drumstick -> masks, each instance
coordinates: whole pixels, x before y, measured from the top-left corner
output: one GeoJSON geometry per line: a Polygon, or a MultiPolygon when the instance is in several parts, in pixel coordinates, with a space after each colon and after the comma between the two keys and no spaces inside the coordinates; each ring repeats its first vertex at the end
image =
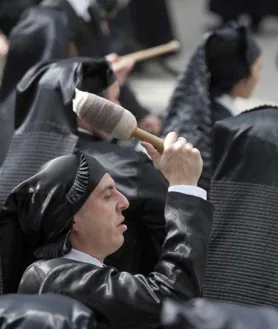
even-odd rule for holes
{"type": "Polygon", "coordinates": [[[164,145],[164,140],[145,131],[137,127],[137,123],[136,119],[132,113],[120,106],[96,95],[81,91],[76,89],[75,99],[73,101],[73,110],[81,120],[87,123],[92,127],[104,131],[113,137],[118,139],[125,140],[135,137],[142,141],[145,141],[152,144],[160,153],[163,153],[164,145]]]}
{"type": "Polygon", "coordinates": [[[136,52],[122,56],[121,55],[121,59],[132,59],[136,62],[138,62],[155,57],[161,55],[171,52],[176,51],[180,49],[180,44],[181,43],[176,40],[174,40],[166,44],[154,47],[136,52]]]}

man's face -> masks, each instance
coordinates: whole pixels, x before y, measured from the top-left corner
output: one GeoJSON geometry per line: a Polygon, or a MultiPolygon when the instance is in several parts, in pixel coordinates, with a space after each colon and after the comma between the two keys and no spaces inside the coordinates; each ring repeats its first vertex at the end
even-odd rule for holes
{"type": "Polygon", "coordinates": [[[82,251],[86,252],[99,259],[102,259],[118,250],[122,245],[124,241],[123,233],[128,229],[123,223],[124,219],[122,211],[129,207],[129,201],[115,188],[115,183],[109,174],[106,173],[85,203],[75,216],[73,228],[72,232],[77,236],[79,241],[82,241],[82,251]]]}

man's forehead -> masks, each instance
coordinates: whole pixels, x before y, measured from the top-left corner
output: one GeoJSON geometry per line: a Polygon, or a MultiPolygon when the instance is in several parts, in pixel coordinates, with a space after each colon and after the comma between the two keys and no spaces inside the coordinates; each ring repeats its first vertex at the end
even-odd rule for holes
{"type": "Polygon", "coordinates": [[[96,188],[97,189],[100,191],[106,190],[109,189],[115,188],[115,183],[111,176],[107,173],[103,176],[103,177],[99,183],[96,188]]]}

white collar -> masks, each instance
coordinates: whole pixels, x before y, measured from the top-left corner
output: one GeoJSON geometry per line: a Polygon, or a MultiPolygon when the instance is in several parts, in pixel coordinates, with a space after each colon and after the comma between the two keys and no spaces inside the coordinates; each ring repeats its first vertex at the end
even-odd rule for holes
{"type": "Polygon", "coordinates": [[[99,260],[94,257],[90,256],[90,255],[80,251],[72,248],[70,252],[64,256],[62,257],[65,258],[78,261],[95,265],[99,267],[103,267],[103,265],[99,260]]]}
{"type": "Polygon", "coordinates": [[[89,6],[93,4],[96,1],[94,0],[67,0],[72,7],[76,13],[76,14],[87,22],[89,22],[91,19],[90,14],[89,16],[88,10],[89,6]]]}
{"type": "Polygon", "coordinates": [[[233,115],[237,115],[239,111],[237,107],[236,106],[235,100],[228,94],[224,94],[219,97],[216,98],[216,102],[223,106],[233,115]]]}

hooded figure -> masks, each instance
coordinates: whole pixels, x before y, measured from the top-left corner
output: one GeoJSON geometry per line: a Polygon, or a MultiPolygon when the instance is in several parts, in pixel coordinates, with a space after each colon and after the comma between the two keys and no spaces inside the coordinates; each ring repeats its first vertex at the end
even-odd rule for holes
{"type": "Polygon", "coordinates": [[[97,328],[97,326],[94,313],[85,306],[78,302],[64,296],[54,295],[49,294],[47,295],[38,296],[14,294],[15,295],[6,295],[0,297],[0,329],[6,329],[10,328],[17,329],[92,329],[97,328]]]}
{"type": "Polygon", "coordinates": [[[264,328],[271,329],[276,329],[278,321],[278,311],[275,309],[263,307],[248,307],[236,304],[212,301],[204,299],[194,299],[185,303],[177,303],[173,301],[166,301],[163,306],[162,317],[163,328],[168,329],[206,329],[210,328],[217,329],[260,329],[264,328]]]}
{"type": "Polygon", "coordinates": [[[34,13],[35,9],[31,9],[25,13],[20,21],[13,31],[10,36],[10,47],[4,71],[0,94],[0,166],[3,162],[8,150],[15,127],[14,124],[14,112],[16,92],[16,86],[27,71],[36,64],[42,61],[46,61],[50,59],[57,59],[68,58],[70,51],[70,36],[65,18],[58,12],[51,12],[49,9],[44,8],[34,13]],[[35,13],[37,18],[34,24],[32,18],[35,13]]]}
{"type": "MultiPolygon", "coordinates": [[[[14,131],[13,119],[14,93],[17,85],[26,72],[32,67],[43,62],[77,56],[83,56],[93,58],[101,58],[109,53],[106,39],[103,32],[100,27],[100,23],[97,18],[97,9],[92,10],[96,17],[88,22],[78,15],[68,1],[64,0],[46,0],[40,5],[29,9],[25,11],[20,20],[11,33],[10,43],[10,47],[3,76],[3,81],[0,92],[0,166],[6,155],[11,138],[14,131]]],[[[134,95],[126,85],[123,85],[120,100],[123,106],[133,111],[137,119],[141,120],[150,113],[139,104],[134,95]]],[[[70,3],[75,3],[75,7],[79,7],[79,0],[74,0],[70,3]]],[[[87,7],[89,7],[90,0],[86,0],[88,1],[87,7]]],[[[85,10],[86,14],[89,15],[89,11],[85,10]]]]}
{"type": "MultiPolygon", "coordinates": [[[[206,260],[206,253],[212,220],[213,206],[202,196],[199,188],[186,185],[176,186],[172,182],[165,206],[165,218],[167,234],[157,266],[146,276],[119,271],[113,267],[103,265],[106,256],[116,251],[123,243],[123,232],[128,228],[123,224],[124,218],[121,212],[128,207],[128,201],[116,188],[113,179],[95,159],[81,152],[75,154],[59,157],[45,164],[39,172],[16,187],[8,198],[0,215],[0,252],[2,285],[4,294],[17,290],[21,272],[25,270],[20,282],[18,292],[32,294],[56,293],[77,299],[95,312],[97,322],[110,328],[160,328],[160,315],[162,300],[168,296],[181,300],[200,296],[206,260]]],[[[174,150],[172,163],[169,167],[169,178],[173,177],[173,172],[183,182],[189,181],[196,185],[202,167],[200,154],[193,150],[174,150]],[[180,161],[181,152],[184,159],[184,152],[191,160],[187,165],[190,173],[196,169],[197,175],[184,173],[183,168],[176,160],[180,161]]]]}
{"type": "Polygon", "coordinates": [[[70,153],[74,150],[78,140],[76,115],[72,110],[72,103],[75,93],[75,89],[77,86],[82,90],[92,92],[101,92],[116,79],[106,60],[95,60],[87,58],[72,58],[55,62],[42,64],[30,69],[21,81],[16,91],[15,98],[15,105],[13,111],[15,115],[14,125],[16,129],[11,142],[8,153],[0,170],[0,205],[2,205],[7,197],[15,186],[32,175],[46,162],[56,157],[70,153]]]}
{"type": "Polygon", "coordinates": [[[6,201],[3,209],[0,214],[1,222],[1,261],[3,293],[16,292],[19,281],[26,267],[37,259],[51,259],[63,256],[69,252],[71,248],[68,238],[73,224],[73,217],[85,202],[107,171],[93,158],[78,152],[77,153],[57,158],[45,164],[41,171],[15,188],[6,201]]]}
{"type": "Polygon", "coordinates": [[[201,151],[204,162],[204,168],[200,182],[200,186],[208,190],[211,176],[211,152],[213,136],[212,133],[214,124],[216,121],[235,114],[234,106],[232,97],[239,96],[249,97],[251,87],[254,87],[253,78],[246,83],[244,79],[249,77],[252,72],[251,66],[259,59],[260,51],[255,41],[250,33],[245,27],[241,27],[235,24],[229,24],[206,37],[190,59],[185,71],[181,74],[176,88],[170,101],[164,121],[162,135],[165,136],[168,132],[173,131],[184,137],[201,151]],[[234,93],[235,89],[237,92],[236,96],[234,93]],[[218,97],[222,97],[219,101],[218,97]]]}
{"type": "Polygon", "coordinates": [[[211,200],[215,207],[215,212],[204,285],[204,296],[215,299],[253,305],[266,305],[278,307],[278,259],[277,255],[278,243],[277,239],[278,231],[278,205],[277,201],[278,189],[278,178],[277,174],[278,158],[278,108],[265,106],[243,113],[239,116],[219,121],[215,127],[215,139],[213,153],[213,175],[211,189],[211,200]]]}

